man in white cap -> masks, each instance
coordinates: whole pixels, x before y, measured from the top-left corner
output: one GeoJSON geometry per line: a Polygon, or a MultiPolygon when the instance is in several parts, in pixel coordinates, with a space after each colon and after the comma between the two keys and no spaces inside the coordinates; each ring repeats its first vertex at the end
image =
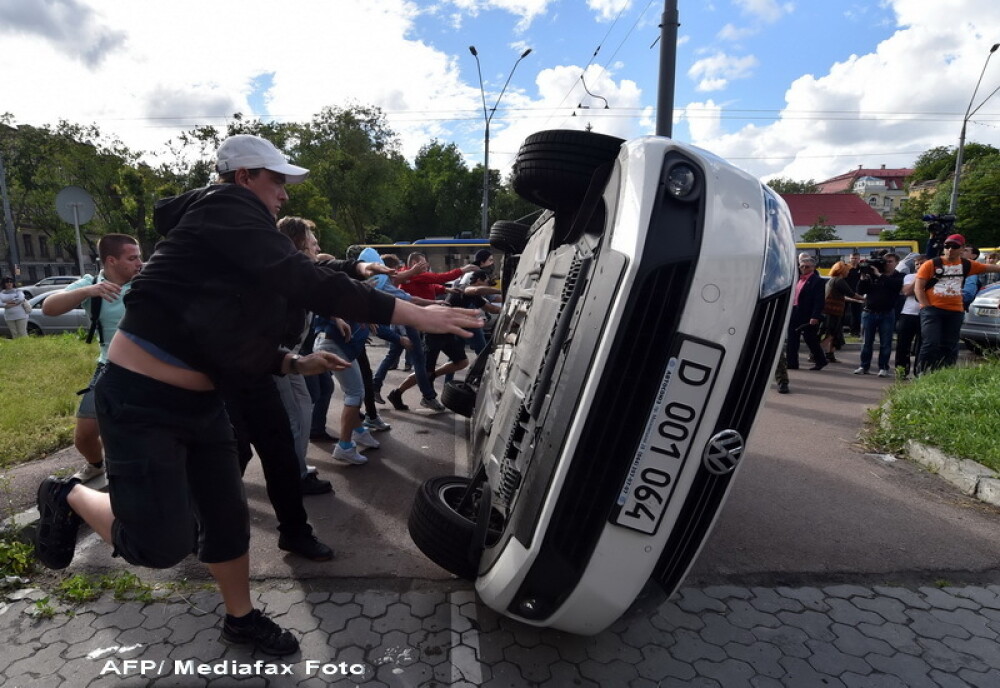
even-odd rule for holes
{"type": "Polygon", "coordinates": [[[109,494],[89,489],[74,478],[47,477],[38,488],[39,523],[36,536],[36,557],[49,568],[66,568],[74,556],[78,528],[84,520],[129,563],[162,569],[174,566],[193,551],[205,562],[219,587],[226,611],[222,639],[280,656],[298,652],[298,640],[252,606],[249,584],[249,518],[232,427],[226,414],[221,391],[263,373],[310,375],[347,366],[345,361],[325,351],[299,356],[279,347],[288,309],[300,308],[357,321],[409,325],[427,331],[469,335],[463,329],[478,324],[474,312],[438,306],[421,308],[374,291],[360,281],[374,273],[369,265],[352,260],[335,265],[315,263],[276,229],[276,216],[287,197],[285,184],[303,181],[309,171],[289,163],[281,152],[260,137],[241,135],[225,140],[218,151],[217,169],[223,182],[158,202],[153,223],[163,237],[126,298],[127,310],[109,347],[108,364],[95,389],[95,402],[105,449],[109,494]]]}

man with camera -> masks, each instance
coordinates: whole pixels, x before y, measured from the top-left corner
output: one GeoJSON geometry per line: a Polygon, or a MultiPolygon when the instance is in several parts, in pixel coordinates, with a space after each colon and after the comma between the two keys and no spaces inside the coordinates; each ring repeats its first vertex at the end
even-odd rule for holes
{"type": "Polygon", "coordinates": [[[964,317],[962,291],[966,277],[977,274],[1000,272],[1000,265],[992,265],[969,260],[962,257],[965,241],[964,235],[952,234],[946,238],[943,244],[943,254],[937,259],[925,261],[918,270],[914,286],[914,294],[920,304],[921,342],[918,373],[954,365],[957,360],[960,332],[964,317]]]}
{"type": "Polygon", "coordinates": [[[902,289],[903,275],[895,270],[899,256],[885,251],[876,251],[866,260],[862,260],[859,265],[860,275],[857,292],[866,296],[862,319],[862,329],[863,343],[860,359],[860,365],[853,374],[863,375],[868,374],[873,355],[875,334],[879,336],[878,377],[889,377],[897,301],[902,289]]]}

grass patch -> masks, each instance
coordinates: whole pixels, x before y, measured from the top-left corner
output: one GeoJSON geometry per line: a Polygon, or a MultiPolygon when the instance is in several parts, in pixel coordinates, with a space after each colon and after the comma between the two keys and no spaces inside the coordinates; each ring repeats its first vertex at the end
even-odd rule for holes
{"type": "Polygon", "coordinates": [[[1000,433],[1000,360],[993,358],[975,366],[960,366],[937,371],[920,377],[912,382],[894,385],[888,392],[887,400],[880,412],[880,420],[871,424],[866,435],[867,444],[881,451],[901,453],[907,440],[914,440],[939,449],[953,456],[972,460],[1000,472],[1000,444],[996,440],[1000,433]]]}
{"type": "Polygon", "coordinates": [[[0,398],[0,469],[39,458],[71,444],[79,398],[76,392],[86,386],[93,372],[99,350],[96,342],[88,345],[75,333],[54,336],[27,337],[14,340],[0,339],[0,368],[3,372],[3,394],[0,398]]]}

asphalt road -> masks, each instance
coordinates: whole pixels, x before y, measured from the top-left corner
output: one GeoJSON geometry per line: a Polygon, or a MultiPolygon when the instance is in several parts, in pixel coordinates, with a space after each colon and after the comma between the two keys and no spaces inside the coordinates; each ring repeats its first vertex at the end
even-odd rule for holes
{"type": "MultiPolygon", "coordinates": [[[[997,582],[1000,578],[1000,511],[963,496],[955,488],[905,460],[889,461],[866,454],[856,441],[869,409],[877,405],[890,382],[873,376],[855,376],[857,345],[823,371],[791,371],[791,395],[770,391],[728,501],[689,576],[687,584],[795,585],[835,582],[997,582]]],[[[369,579],[407,587],[415,581],[444,582],[453,578],[427,560],[413,546],[406,531],[406,515],[419,482],[434,475],[465,473],[464,421],[450,413],[434,414],[418,408],[417,390],[409,392],[412,411],[399,413],[386,406],[384,416],[393,430],[378,435],[384,446],[366,452],[371,461],[366,466],[344,466],[329,459],[330,445],[312,444],[309,458],[335,486],[337,494],[304,498],[318,536],[337,550],[334,562],[314,563],[291,557],[277,550],[274,518],[265,494],[256,460],[246,476],[253,528],[251,567],[256,579],[369,579]]],[[[55,469],[74,467],[80,459],[70,450],[10,472],[14,506],[31,506],[37,481],[55,469]]],[[[126,567],[91,533],[82,539],[71,570],[80,571],[126,567]]],[[[205,578],[205,570],[190,559],[177,568],[162,572],[143,571],[145,578],[205,578]]],[[[330,418],[336,418],[340,407],[335,401],[330,418]]],[[[402,372],[394,372],[389,382],[402,379],[402,372]]]]}

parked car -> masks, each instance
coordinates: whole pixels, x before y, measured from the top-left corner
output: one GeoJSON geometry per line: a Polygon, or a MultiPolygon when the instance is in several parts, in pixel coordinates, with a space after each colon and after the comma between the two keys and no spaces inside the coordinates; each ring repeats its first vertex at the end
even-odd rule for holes
{"type": "Polygon", "coordinates": [[[51,276],[42,279],[33,285],[21,287],[26,298],[31,298],[50,291],[61,290],[81,278],[77,276],[51,276]]]}
{"type": "Polygon", "coordinates": [[[436,476],[420,486],[408,519],[411,536],[420,549],[443,568],[472,581],[486,606],[525,623],[583,634],[599,633],[624,613],[651,579],[672,594],[692,565],[727,496],[773,372],[787,322],[797,265],[790,213],[782,198],[750,175],[701,149],[659,136],[626,141],[587,132],[549,131],[529,136],[516,157],[513,181],[517,193],[547,209],[530,228],[506,221],[494,225],[490,243],[504,250],[504,304],[490,344],[462,382],[447,385],[441,401],[454,411],[471,416],[471,476],[436,476]]]}
{"type": "Polygon", "coordinates": [[[980,291],[970,305],[962,325],[960,336],[963,342],[972,350],[978,353],[1000,349],[1000,284],[994,284],[980,291]]]}
{"type": "MultiPolygon", "coordinates": [[[[29,335],[37,336],[70,332],[75,332],[81,329],[87,330],[90,325],[90,320],[83,308],[79,306],[59,316],[47,316],[42,311],[42,304],[49,294],[45,293],[28,300],[32,307],[32,311],[28,316],[27,330],[29,335]]],[[[4,319],[0,316],[0,335],[10,337],[10,330],[4,319]]]]}

